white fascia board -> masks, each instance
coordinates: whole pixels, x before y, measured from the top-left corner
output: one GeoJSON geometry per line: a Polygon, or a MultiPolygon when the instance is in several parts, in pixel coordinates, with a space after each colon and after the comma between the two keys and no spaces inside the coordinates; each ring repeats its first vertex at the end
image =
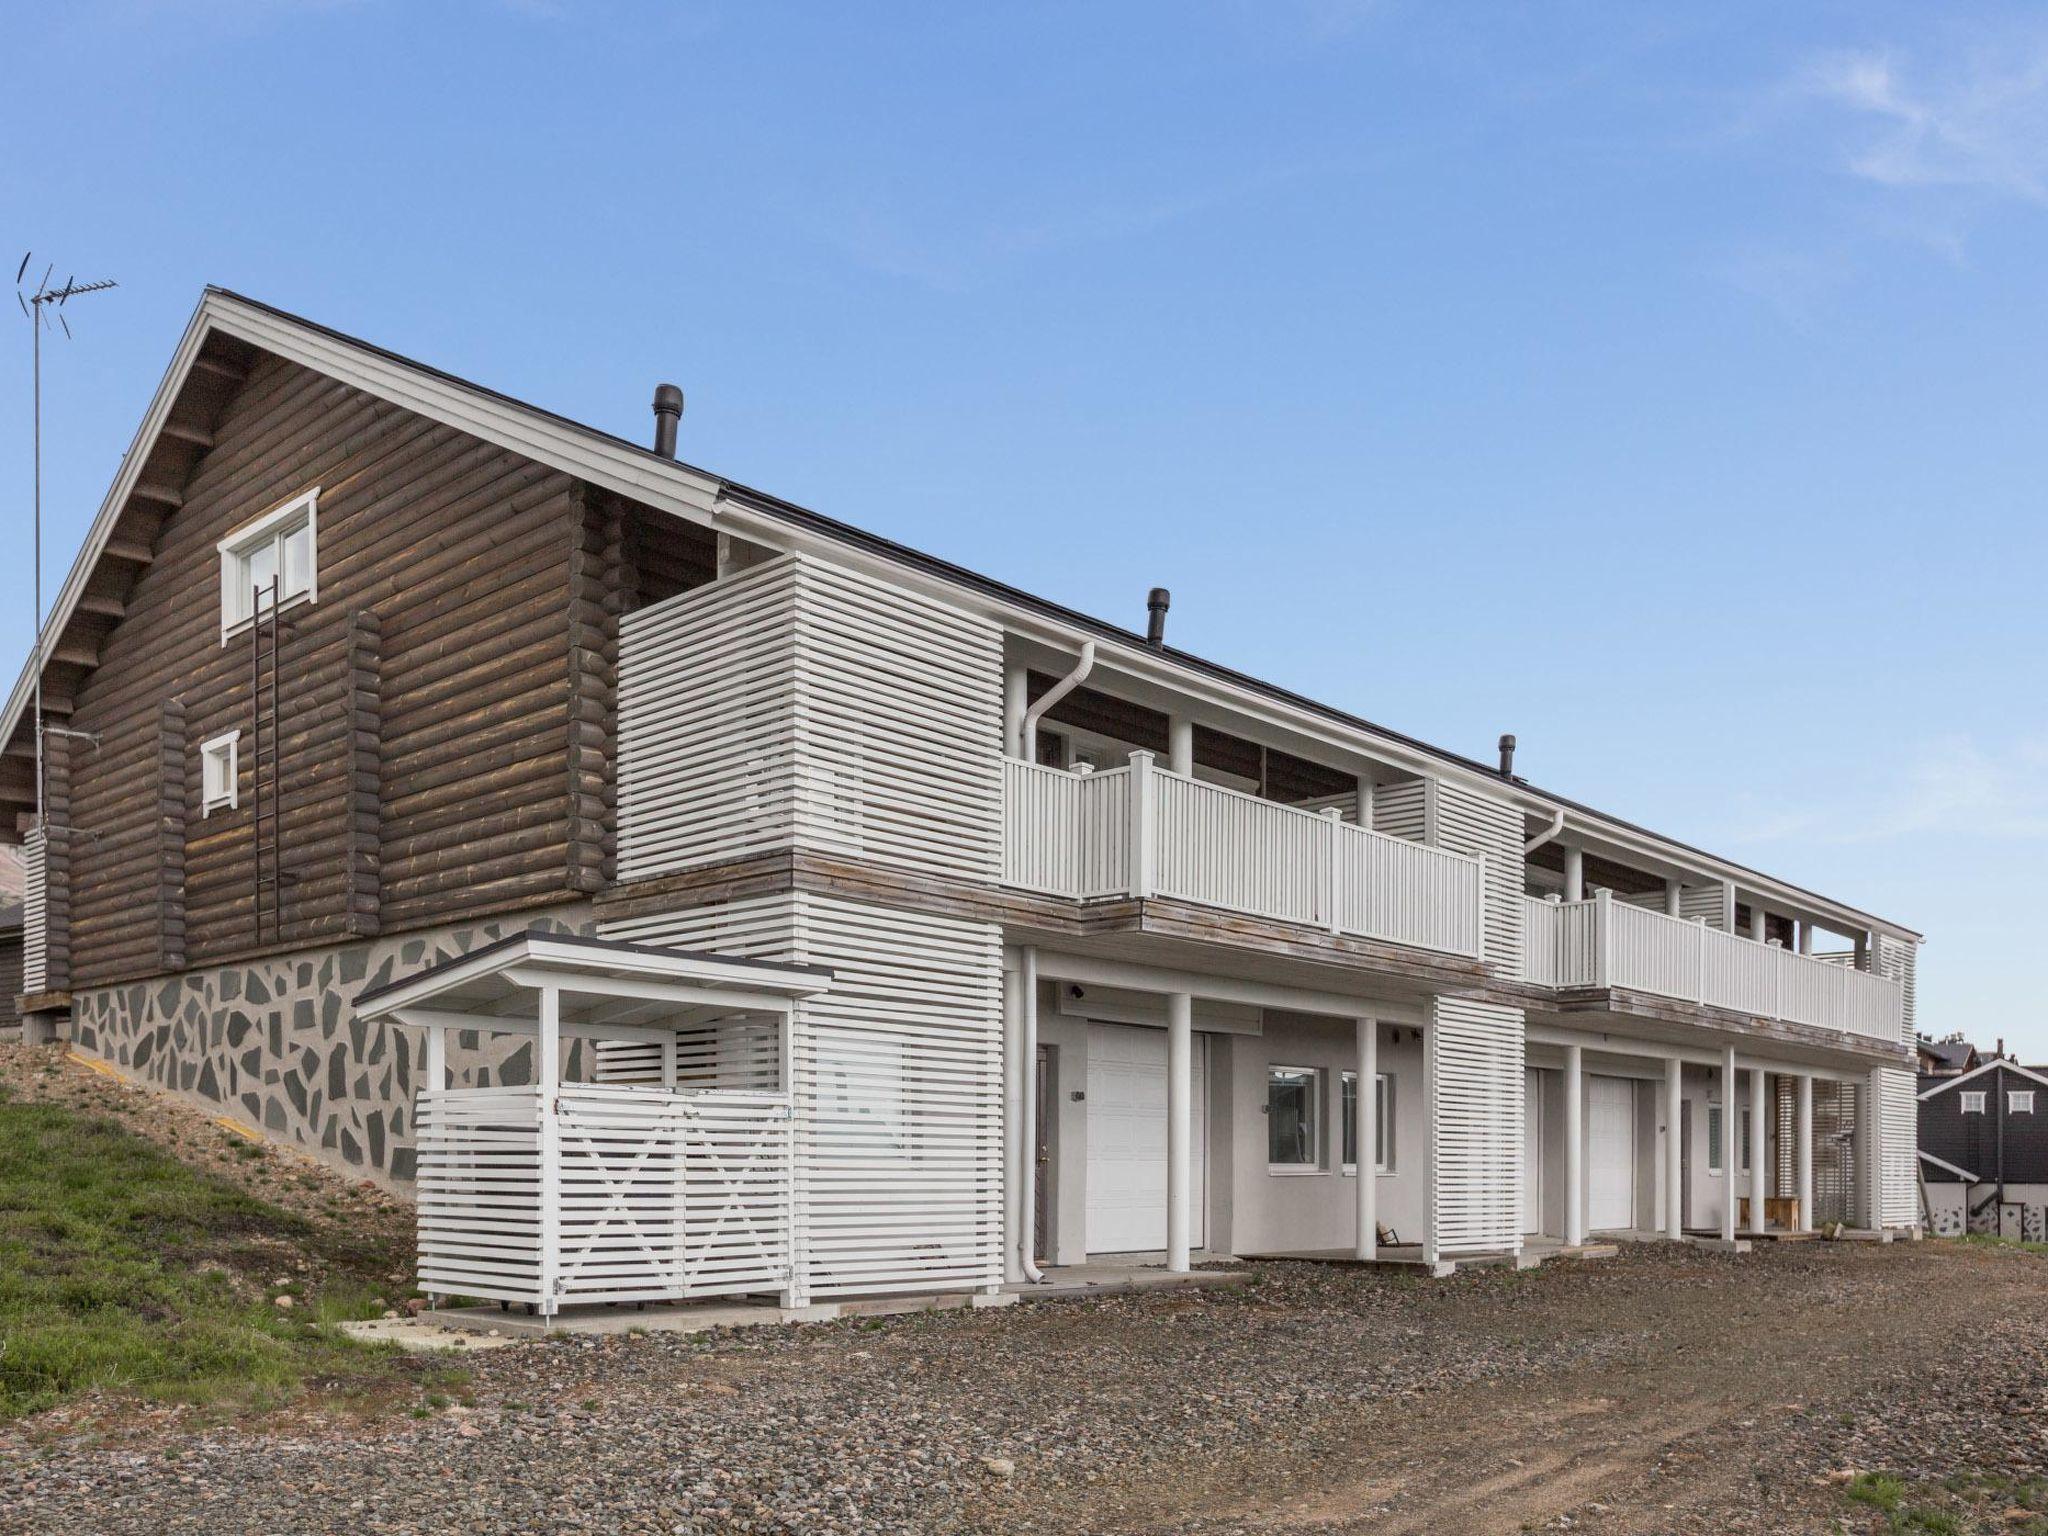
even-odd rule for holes
{"type": "Polygon", "coordinates": [[[1923,1102],[1968,1082],[1977,1077],[2000,1069],[2020,1076],[2048,1089],[2048,1076],[2013,1062],[1995,1059],[1967,1072],[1945,1079],[1917,1095],[1918,1099],[1923,1102]]]}

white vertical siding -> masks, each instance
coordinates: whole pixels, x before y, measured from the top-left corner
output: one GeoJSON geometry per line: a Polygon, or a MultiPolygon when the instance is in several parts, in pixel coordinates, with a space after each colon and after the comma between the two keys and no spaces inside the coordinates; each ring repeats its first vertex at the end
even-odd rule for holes
{"type": "Polygon", "coordinates": [[[1435,998],[1430,1023],[1433,1061],[1431,1119],[1432,1145],[1431,1182],[1438,1250],[1442,1255],[1520,1248],[1520,1194],[1524,1104],[1524,1014],[1518,1009],[1457,998],[1435,998]]]}
{"type": "Polygon", "coordinates": [[[824,897],[792,893],[604,925],[606,936],[829,966],[835,974],[830,991],[799,1006],[793,1037],[797,1124],[796,1215],[799,1260],[810,1294],[821,1296],[992,1285],[1001,1281],[1002,1104],[1000,934],[993,925],[909,913],[824,897]]]}
{"type": "Polygon", "coordinates": [[[1523,817],[1513,805],[1462,785],[1444,782],[1437,785],[1436,845],[1448,851],[1485,859],[1484,934],[1483,957],[1490,967],[1506,975],[1520,975],[1524,949],[1523,919],[1525,872],[1523,817]]]}
{"type": "Polygon", "coordinates": [[[922,597],[805,557],[786,556],[625,617],[620,640],[619,865],[622,880],[643,878],[793,846],[973,880],[996,879],[1001,851],[1001,637],[997,626],[922,597]]]}
{"type": "Polygon", "coordinates": [[[23,951],[23,994],[32,995],[47,991],[47,955],[46,836],[37,829],[25,835],[22,845],[24,872],[23,951]]]}

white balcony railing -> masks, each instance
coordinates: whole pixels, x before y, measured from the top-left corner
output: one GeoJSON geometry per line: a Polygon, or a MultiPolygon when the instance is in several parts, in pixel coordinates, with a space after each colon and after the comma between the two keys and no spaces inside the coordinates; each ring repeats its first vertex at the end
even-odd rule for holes
{"type": "Polygon", "coordinates": [[[1003,883],[1075,899],[1168,897],[1267,918],[1319,926],[1327,930],[1474,957],[1482,954],[1484,862],[1347,824],[1334,813],[1313,814],[1161,769],[1151,754],[1139,752],[1125,768],[1081,775],[1011,759],[1005,762],[1003,883]]]}
{"type": "Polygon", "coordinates": [[[1525,971],[1528,980],[1556,987],[1623,987],[1755,1015],[1893,1041],[1903,1038],[1903,993],[1897,981],[1624,903],[1604,893],[1593,900],[1570,903],[1526,900],[1525,971]]]}

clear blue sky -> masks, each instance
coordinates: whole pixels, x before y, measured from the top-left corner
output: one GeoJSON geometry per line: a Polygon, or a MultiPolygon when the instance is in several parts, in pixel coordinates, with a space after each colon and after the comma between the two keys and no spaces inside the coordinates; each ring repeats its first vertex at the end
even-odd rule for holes
{"type": "MultiPolygon", "coordinates": [[[[2048,344],[2048,19],[2020,8],[1910,4],[1436,6],[1419,1],[900,7],[83,0],[14,26],[0,70],[0,244],[122,280],[49,361],[49,576],[59,580],[205,281],[240,289],[587,421],[640,436],[657,378],[685,385],[687,459],[1095,612],[1140,624],[1146,586],[1170,585],[1176,642],[1477,756],[1512,729],[1534,780],[1925,929],[1921,1023],[2048,1050],[2040,867],[2048,850],[2043,383],[2048,344]]],[[[27,328],[0,356],[8,633],[28,640],[27,328]]]]}

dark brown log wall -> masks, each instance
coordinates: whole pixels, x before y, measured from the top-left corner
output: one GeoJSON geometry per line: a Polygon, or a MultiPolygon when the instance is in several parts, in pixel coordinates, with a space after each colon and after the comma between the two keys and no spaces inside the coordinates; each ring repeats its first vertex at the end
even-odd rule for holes
{"type": "Polygon", "coordinates": [[[603,536],[572,479],[284,361],[259,355],[218,422],[126,605],[80,690],[71,725],[101,738],[70,753],[71,985],[86,987],[303,943],[482,916],[591,890],[603,848],[603,770],[611,656],[604,647],[603,536]],[[278,659],[277,768],[264,764],[262,793],[276,814],[281,886],[275,898],[257,887],[250,637],[220,638],[219,539],[311,486],[318,486],[318,601],[287,610],[278,659]],[[198,753],[203,741],[240,728],[240,806],[202,815],[198,753]],[[174,856],[183,859],[178,900],[165,880],[174,856]],[[182,810],[182,845],[168,848],[182,810]]]}

